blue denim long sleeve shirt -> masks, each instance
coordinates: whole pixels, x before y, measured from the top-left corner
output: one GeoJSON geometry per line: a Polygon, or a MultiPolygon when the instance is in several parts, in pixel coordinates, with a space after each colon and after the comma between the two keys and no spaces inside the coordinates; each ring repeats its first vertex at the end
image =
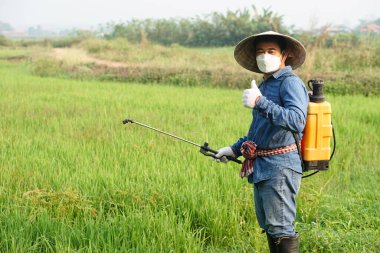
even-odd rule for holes
{"type": "MultiPolygon", "coordinates": [[[[308,94],[305,86],[302,80],[294,74],[290,66],[286,66],[275,73],[267,79],[261,82],[259,86],[262,95],[257,102],[252,112],[253,119],[247,135],[241,138],[234,144],[230,147],[238,157],[242,155],[240,149],[242,143],[248,140],[255,142],[259,149],[270,149],[289,145],[296,142],[291,132],[298,134],[300,141],[302,137],[302,132],[305,126],[307,114],[308,100],[308,94]]],[[[254,164],[254,173],[247,178],[250,183],[256,183],[270,178],[276,174],[278,170],[285,167],[302,174],[302,167],[298,151],[294,151],[285,154],[256,158],[254,164]]]]}

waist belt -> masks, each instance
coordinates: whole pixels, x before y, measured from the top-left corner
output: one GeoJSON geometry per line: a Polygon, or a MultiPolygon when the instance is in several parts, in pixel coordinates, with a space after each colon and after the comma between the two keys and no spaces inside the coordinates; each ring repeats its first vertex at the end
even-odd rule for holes
{"type": "Polygon", "coordinates": [[[258,157],[263,157],[276,155],[281,154],[289,153],[289,152],[297,150],[297,145],[294,143],[290,145],[282,147],[270,149],[257,149],[257,144],[256,144],[252,141],[247,141],[242,144],[242,145],[240,149],[242,154],[245,159],[242,165],[242,168],[240,174],[241,178],[247,177],[254,172],[254,160],[258,157]]]}

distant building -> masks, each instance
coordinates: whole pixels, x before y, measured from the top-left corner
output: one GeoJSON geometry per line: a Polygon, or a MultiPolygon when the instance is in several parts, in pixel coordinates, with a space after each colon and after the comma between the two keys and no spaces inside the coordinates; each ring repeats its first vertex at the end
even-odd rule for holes
{"type": "Polygon", "coordinates": [[[346,26],[342,25],[335,25],[337,26],[332,26],[327,29],[327,30],[329,33],[330,34],[347,33],[353,32],[352,31],[352,29],[346,26]]]}
{"type": "Polygon", "coordinates": [[[25,37],[27,36],[27,32],[23,30],[14,30],[10,31],[4,31],[0,32],[0,34],[1,34],[9,38],[25,37]]]}
{"type": "Polygon", "coordinates": [[[380,34],[380,26],[376,24],[370,23],[372,24],[366,24],[360,27],[360,31],[363,32],[371,32],[375,33],[380,34]]]}

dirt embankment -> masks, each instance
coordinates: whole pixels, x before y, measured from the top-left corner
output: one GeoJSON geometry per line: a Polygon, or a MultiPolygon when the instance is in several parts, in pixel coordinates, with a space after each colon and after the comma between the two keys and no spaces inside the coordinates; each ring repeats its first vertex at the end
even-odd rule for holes
{"type": "Polygon", "coordinates": [[[122,62],[118,62],[106,60],[99,59],[92,56],[88,54],[85,50],[78,48],[54,48],[51,53],[51,56],[60,60],[70,63],[74,64],[87,63],[94,63],[98,65],[104,65],[108,67],[113,68],[128,67],[128,64],[122,62]]]}

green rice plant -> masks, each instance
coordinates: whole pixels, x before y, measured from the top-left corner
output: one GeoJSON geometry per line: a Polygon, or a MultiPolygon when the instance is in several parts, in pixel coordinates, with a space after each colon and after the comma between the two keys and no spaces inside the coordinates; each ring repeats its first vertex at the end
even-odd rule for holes
{"type": "MultiPolygon", "coordinates": [[[[130,118],[156,127],[201,144],[206,141],[215,149],[231,144],[246,133],[251,120],[251,112],[241,106],[241,90],[204,87],[144,84],[35,76],[28,71],[28,65],[0,61],[0,110],[2,118],[0,122],[0,252],[263,252],[267,251],[266,239],[256,221],[252,197],[253,187],[239,177],[239,166],[231,163],[226,165],[213,162],[199,153],[197,148],[137,126],[121,124],[123,119],[130,118]]],[[[377,185],[379,181],[380,120],[379,101],[376,97],[327,95],[327,100],[332,104],[334,124],[337,136],[337,151],[329,169],[303,181],[297,200],[298,208],[296,228],[301,233],[301,247],[303,252],[377,252],[379,247],[380,208],[378,200],[380,195],[377,185]]]]}

